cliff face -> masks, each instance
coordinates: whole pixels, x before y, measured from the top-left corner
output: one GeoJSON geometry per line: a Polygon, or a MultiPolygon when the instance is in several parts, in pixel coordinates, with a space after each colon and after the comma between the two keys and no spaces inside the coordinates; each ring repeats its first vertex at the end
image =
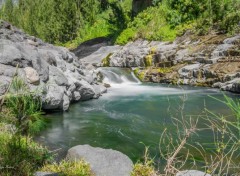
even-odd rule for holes
{"type": "Polygon", "coordinates": [[[27,35],[20,30],[11,25],[6,22],[1,21],[0,24],[0,96],[6,92],[9,85],[17,70],[17,75],[23,79],[29,86],[30,90],[39,92],[43,105],[43,109],[56,109],[67,110],[71,102],[75,101],[86,100],[99,97],[102,93],[106,91],[106,88],[101,85],[97,82],[97,71],[87,69],[79,60],[76,56],[67,49],[63,47],[57,47],[47,43],[45,43],[41,40],[35,37],[27,35]]]}

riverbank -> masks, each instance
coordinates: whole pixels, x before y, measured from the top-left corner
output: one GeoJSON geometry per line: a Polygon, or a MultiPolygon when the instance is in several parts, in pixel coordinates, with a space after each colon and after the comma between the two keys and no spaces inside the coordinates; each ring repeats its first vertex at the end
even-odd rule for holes
{"type": "Polygon", "coordinates": [[[173,42],[164,42],[139,40],[131,42],[124,46],[107,46],[100,47],[97,51],[80,59],[87,64],[88,59],[95,66],[101,67],[101,66],[133,68],[136,75],[141,81],[146,82],[163,83],[180,85],[203,86],[217,88],[225,91],[229,91],[239,93],[239,72],[240,44],[240,35],[229,37],[225,35],[215,34],[211,34],[204,36],[197,36],[187,32],[184,36],[178,38],[173,42]],[[102,55],[98,55],[100,51],[102,55]]]}

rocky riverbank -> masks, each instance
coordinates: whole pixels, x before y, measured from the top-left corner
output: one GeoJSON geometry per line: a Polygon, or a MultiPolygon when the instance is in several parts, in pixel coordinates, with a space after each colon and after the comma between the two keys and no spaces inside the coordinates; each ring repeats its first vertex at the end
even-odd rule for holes
{"type": "Polygon", "coordinates": [[[214,87],[223,90],[240,93],[240,35],[229,37],[225,35],[214,34],[210,34],[206,36],[195,36],[187,33],[183,36],[178,38],[173,42],[166,42],[138,40],[134,42],[131,42],[124,46],[114,46],[110,47],[104,46],[94,53],[83,58],[83,61],[91,60],[92,64],[100,66],[121,67],[126,67],[133,68],[136,75],[141,81],[146,82],[163,83],[185,85],[214,87]],[[101,55],[97,54],[101,51],[101,55]]]}
{"type": "Polygon", "coordinates": [[[0,96],[6,92],[13,77],[16,74],[24,80],[28,85],[31,91],[37,92],[41,98],[43,103],[43,109],[50,110],[60,109],[61,110],[67,110],[71,102],[81,101],[99,97],[103,93],[107,91],[105,87],[98,82],[98,73],[92,67],[87,69],[72,52],[63,47],[57,47],[44,42],[36,37],[30,36],[6,22],[1,21],[0,24],[0,96]]]}
{"type": "Polygon", "coordinates": [[[184,36],[179,38],[175,41],[171,43],[167,42],[156,42],[138,41],[130,43],[114,54],[109,59],[109,66],[128,67],[135,67],[135,73],[142,81],[160,83],[166,83],[199,86],[207,86],[229,91],[240,93],[239,75],[240,69],[240,35],[229,38],[223,35],[212,35],[200,37],[192,36],[187,34],[184,36]]]}

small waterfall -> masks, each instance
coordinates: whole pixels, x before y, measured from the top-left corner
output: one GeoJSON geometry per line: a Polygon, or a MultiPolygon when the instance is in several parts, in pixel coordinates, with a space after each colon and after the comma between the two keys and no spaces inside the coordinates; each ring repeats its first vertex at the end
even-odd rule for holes
{"type": "Polygon", "coordinates": [[[109,67],[111,68],[99,68],[100,73],[101,72],[104,77],[103,82],[106,83],[110,84],[111,86],[114,85],[138,84],[142,83],[137,79],[137,78],[132,71],[132,70],[124,68],[113,68],[109,67]]]}

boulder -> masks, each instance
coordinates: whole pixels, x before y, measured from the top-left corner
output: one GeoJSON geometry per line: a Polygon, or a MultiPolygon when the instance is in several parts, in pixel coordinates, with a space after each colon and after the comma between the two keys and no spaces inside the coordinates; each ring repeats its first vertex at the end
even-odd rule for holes
{"type": "Polygon", "coordinates": [[[36,176],[58,176],[60,175],[56,173],[46,172],[37,172],[33,175],[36,176]]]}
{"type": "Polygon", "coordinates": [[[25,67],[24,70],[26,75],[27,81],[31,84],[33,84],[38,85],[40,80],[39,75],[36,70],[31,67],[25,67]]]}
{"type": "MultiPolygon", "coordinates": [[[[63,107],[64,99],[64,94],[65,88],[63,87],[61,87],[55,84],[51,84],[47,86],[46,91],[47,93],[42,97],[43,103],[43,108],[47,110],[61,109],[63,107]]],[[[65,111],[66,109],[66,103],[65,105],[65,111]]]]}
{"type": "Polygon", "coordinates": [[[67,158],[71,160],[73,160],[77,159],[78,160],[83,159],[90,164],[90,166],[92,170],[96,175],[97,176],[130,176],[133,168],[133,164],[131,160],[125,155],[120,152],[110,149],[95,148],[88,145],[80,145],[72,148],[68,150],[67,158]]]}
{"type": "Polygon", "coordinates": [[[201,171],[193,170],[187,170],[185,171],[181,171],[176,174],[176,176],[212,176],[209,174],[205,173],[201,171]]]}

